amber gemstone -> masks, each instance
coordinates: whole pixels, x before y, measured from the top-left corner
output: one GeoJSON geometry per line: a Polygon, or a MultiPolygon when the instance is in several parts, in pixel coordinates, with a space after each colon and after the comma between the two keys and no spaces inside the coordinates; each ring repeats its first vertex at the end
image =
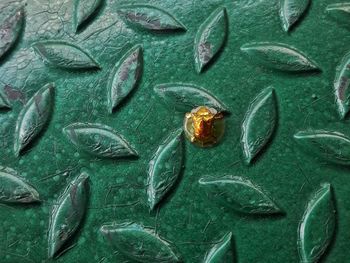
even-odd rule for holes
{"type": "Polygon", "coordinates": [[[222,113],[212,108],[209,108],[205,106],[201,106],[194,109],[189,113],[186,113],[184,123],[184,128],[186,136],[191,142],[199,146],[203,147],[207,147],[212,146],[218,143],[224,132],[224,117],[222,113]]]}

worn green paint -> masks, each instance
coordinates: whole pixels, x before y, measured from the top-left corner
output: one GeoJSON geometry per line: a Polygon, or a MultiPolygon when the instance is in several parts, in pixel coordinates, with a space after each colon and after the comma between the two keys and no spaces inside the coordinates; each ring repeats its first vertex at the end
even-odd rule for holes
{"type": "MultiPolygon", "coordinates": [[[[311,194],[319,189],[321,183],[331,183],[334,194],[334,201],[337,211],[335,236],[322,261],[328,263],[347,262],[350,243],[350,229],[349,169],[305,152],[293,137],[298,131],[313,130],[337,131],[349,137],[349,117],[341,121],[334,98],[334,82],[337,66],[349,50],[350,35],[348,28],[340,25],[325,12],[328,5],[335,4],[333,0],[314,0],[300,21],[286,33],[281,26],[278,1],[189,0],[165,1],[146,0],[142,2],[165,10],[184,25],[187,30],[162,33],[139,29],[134,25],[124,22],[117,14],[119,7],[131,2],[112,0],[106,1],[96,15],[91,18],[87,26],[77,34],[72,23],[74,14],[73,1],[61,0],[54,1],[26,0],[24,28],[17,41],[0,61],[0,88],[9,100],[11,110],[0,110],[1,166],[13,168],[39,192],[41,203],[0,206],[0,262],[94,262],[109,263],[127,261],[123,254],[113,249],[99,230],[102,225],[127,222],[133,222],[155,230],[159,236],[172,242],[185,262],[202,262],[217,241],[230,232],[234,238],[234,252],[236,262],[299,262],[298,245],[298,228],[311,194]],[[225,117],[225,135],[216,147],[205,149],[199,148],[186,141],[184,151],[183,174],[177,186],[155,211],[150,212],[147,197],[148,168],[150,159],[169,132],[182,127],[184,114],[164,105],[153,89],[160,83],[191,83],[204,88],[226,105],[231,114],[225,117]],[[84,169],[88,171],[90,187],[86,215],[71,240],[73,247],[54,260],[48,260],[48,233],[52,208],[66,188],[84,169]],[[207,193],[197,181],[205,175],[218,177],[230,174],[250,180],[268,192],[286,214],[262,216],[242,215],[225,205],[221,205],[207,198],[207,193]],[[250,167],[244,164],[240,142],[242,121],[251,102],[262,90],[272,85],[278,96],[278,123],[273,139],[265,150],[250,167]],[[114,129],[136,148],[139,159],[103,159],[84,154],[71,144],[62,131],[64,127],[77,122],[86,123],[100,123],[114,129]],[[55,92],[52,116],[48,124],[27,150],[17,158],[13,152],[16,121],[23,106],[44,84],[55,82],[55,92]],[[239,49],[246,44],[263,42],[280,43],[295,47],[317,63],[322,72],[285,73],[257,65],[239,49]],[[116,61],[135,45],[142,45],[144,53],[144,71],[138,86],[114,114],[108,114],[107,93],[108,80],[116,61]],[[196,70],[194,60],[194,40],[200,25],[219,7],[225,7],[227,11],[228,29],[227,40],[218,57],[199,75],[196,70]],[[51,40],[73,43],[92,57],[84,65],[101,69],[83,69],[73,70],[45,64],[32,48],[33,44],[51,40]]],[[[9,8],[16,2],[9,0],[0,2],[1,16],[12,12],[9,8]]]]}

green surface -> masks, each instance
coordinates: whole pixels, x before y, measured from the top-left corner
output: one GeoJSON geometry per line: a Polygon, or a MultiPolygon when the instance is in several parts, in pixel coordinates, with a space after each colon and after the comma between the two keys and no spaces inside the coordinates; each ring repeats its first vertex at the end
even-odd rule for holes
{"type": "Polygon", "coordinates": [[[350,135],[348,118],[341,120],[348,108],[348,97],[335,98],[333,82],[337,76],[346,76],[334,86],[347,92],[348,70],[336,67],[342,64],[346,66],[350,40],[348,13],[337,11],[341,6],[327,8],[334,0],[315,0],[301,13],[308,1],[206,0],[147,1],[137,2],[110,0],[103,1],[43,0],[27,0],[26,4],[10,0],[0,2],[0,108],[1,165],[18,171],[2,169],[0,173],[1,194],[0,199],[0,262],[136,262],[175,262],[180,258],[185,262],[279,262],[348,262],[350,239],[349,185],[350,135]],[[225,116],[225,135],[215,148],[200,148],[193,145],[177,132],[182,126],[186,108],[195,108],[197,102],[214,103],[211,99],[201,97],[205,91],[212,95],[231,113],[225,116]],[[202,88],[198,93],[183,88],[166,102],[154,88],[165,83],[179,83],[202,88]],[[275,99],[263,103],[276,103],[277,112],[263,109],[275,108],[270,104],[256,108],[258,95],[270,85],[274,88],[275,99]],[[242,124],[248,113],[252,124],[244,125],[250,132],[244,143],[253,143],[252,152],[243,154],[241,144],[242,124]],[[279,9],[284,2],[301,9],[294,16],[302,15],[296,22],[279,9]],[[240,182],[235,191],[225,184],[223,190],[218,182],[225,175],[240,182]],[[219,21],[208,21],[214,11],[226,9],[228,26],[225,32],[225,16],[222,12],[219,21]],[[54,83],[54,92],[44,96],[39,92],[47,83],[54,83]],[[137,44],[143,50],[137,54],[144,58],[125,56],[137,44]],[[134,8],[150,15],[137,17],[125,15],[134,8]],[[208,189],[203,178],[210,178],[217,188],[208,189]],[[23,204],[37,200],[36,191],[40,194],[40,203],[23,204]],[[193,46],[197,43],[208,39],[200,48],[193,46]],[[57,237],[49,231],[59,230],[57,237]],[[24,11],[14,15],[20,6],[24,11]],[[152,197],[150,190],[159,191],[152,197]],[[258,155],[251,162],[250,155],[258,155]]]}

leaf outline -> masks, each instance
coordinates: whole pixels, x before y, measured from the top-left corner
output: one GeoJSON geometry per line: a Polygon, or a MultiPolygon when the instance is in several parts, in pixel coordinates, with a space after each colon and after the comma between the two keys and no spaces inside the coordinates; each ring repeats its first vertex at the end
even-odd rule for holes
{"type": "Polygon", "coordinates": [[[108,126],[97,123],[78,123],[73,123],[63,128],[63,132],[72,144],[86,153],[100,158],[113,158],[132,157],[136,157],[139,155],[122,136],[115,131],[115,130],[108,126]],[[89,141],[95,143],[95,145],[88,145],[83,141],[84,137],[89,141]],[[107,146],[101,143],[102,139],[108,140],[107,146]]]}
{"type": "Polygon", "coordinates": [[[105,0],[92,0],[88,1],[84,0],[75,0],[74,6],[74,10],[73,25],[76,32],[80,31],[87,23],[90,20],[97,14],[102,5],[104,1],[105,0]],[[87,5],[90,5],[88,6],[83,6],[83,4],[87,5]]]}
{"type": "Polygon", "coordinates": [[[226,8],[220,7],[213,11],[209,16],[200,26],[198,30],[195,38],[194,49],[194,56],[196,69],[197,73],[201,73],[208,64],[213,61],[223,47],[226,41],[227,37],[228,24],[228,20],[226,8]],[[219,30],[223,32],[219,34],[219,40],[217,35],[219,30]]]}
{"type": "Polygon", "coordinates": [[[151,31],[159,32],[183,31],[187,31],[186,27],[173,16],[165,10],[146,4],[139,4],[135,5],[129,4],[131,5],[124,5],[120,6],[117,12],[122,18],[124,21],[137,26],[140,28],[145,29],[151,31]],[[153,13],[151,12],[155,13],[155,16],[148,16],[153,13]]]}
{"type": "Polygon", "coordinates": [[[203,177],[198,181],[201,186],[212,187],[207,189],[213,193],[216,194],[220,192],[218,200],[222,201],[225,197],[225,204],[230,206],[236,211],[245,214],[257,215],[261,215],[284,214],[283,210],[279,207],[261,187],[255,184],[251,181],[242,177],[236,176],[226,175],[220,178],[208,177],[210,176],[203,177]],[[228,186],[223,195],[221,188],[228,186]]]}
{"type": "Polygon", "coordinates": [[[24,106],[20,112],[17,119],[16,126],[15,134],[14,153],[18,157],[23,150],[38,136],[49,121],[51,115],[53,110],[54,98],[54,83],[48,83],[36,92],[28,102],[24,106]]]}
{"type": "Polygon", "coordinates": [[[68,42],[62,41],[58,41],[48,40],[34,43],[32,46],[36,54],[38,54],[44,63],[45,64],[55,67],[68,70],[68,69],[72,70],[93,69],[100,69],[99,64],[95,61],[91,55],[77,45],[68,42]]]}
{"type": "Polygon", "coordinates": [[[165,140],[159,145],[157,150],[153,156],[149,163],[148,172],[148,186],[147,191],[149,207],[152,210],[165,198],[174,187],[178,180],[182,171],[184,149],[183,134],[183,129],[178,129],[178,130],[171,132],[165,140]]]}
{"type": "Polygon", "coordinates": [[[311,3],[310,0],[280,0],[280,17],[282,22],[282,26],[284,30],[284,31],[288,32],[301,18],[306,12],[311,3]]]}
{"type": "Polygon", "coordinates": [[[311,197],[308,203],[298,229],[298,251],[302,262],[309,263],[316,263],[325,252],[329,246],[335,234],[336,220],[335,216],[336,212],[332,192],[332,186],[328,183],[324,183],[311,197]],[[315,230],[325,231],[320,234],[323,236],[315,238],[315,230]],[[316,223],[322,225],[319,229],[314,229],[313,227],[316,223]],[[313,218],[314,214],[324,217],[322,218],[313,218]],[[313,244],[309,249],[308,247],[309,240],[313,244]],[[329,213],[324,215],[318,213],[322,212],[329,213]],[[309,234],[309,227],[313,228],[309,234]],[[329,211],[321,211],[326,209],[329,211]]]}
{"type": "Polygon", "coordinates": [[[0,198],[0,202],[6,204],[25,204],[41,202],[38,191],[25,179],[19,175],[17,171],[11,168],[7,167],[0,166],[0,181],[1,185],[0,198]],[[9,191],[11,187],[14,191],[9,191]]]}
{"type": "Polygon", "coordinates": [[[334,82],[334,91],[336,100],[337,108],[339,115],[342,120],[345,119],[350,109],[350,94],[346,95],[349,91],[350,81],[350,52],[348,52],[342,59],[336,70],[336,74],[334,82]]]}
{"type": "Polygon", "coordinates": [[[120,251],[124,255],[130,259],[145,263],[152,262],[158,263],[169,262],[181,262],[181,258],[175,246],[158,235],[151,229],[136,223],[130,222],[120,224],[113,224],[103,225],[100,230],[103,235],[108,239],[110,243],[120,251]],[[112,234],[118,234],[119,231],[119,238],[113,238],[112,234]],[[134,239],[136,243],[131,243],[134,239]],[[138,246],[142,243],[142,247],[138,246]]]}
{"type": "Polygon", "coordinates": [[[272,69],[293,73],[298,72],[321,71],[320,67],[303,53],[292,46],[287,45],[283,43],[271,42],[254,42],[245,44],[241,47],[241,51],[245,53],[250,57],[255,59],[256,64],[272,69]]]}
{"type": "Polygon", "coordinates": [[[110,78],[107,85],[108,87],[108,98],[109,112],[112,113],[115,108],[117,108],[120,103],[124,101],[129,94],[135,89],[142,76],[143,60],[143,53],[141,45],[136,45],[127,51],[122,57],[115,65],[110,75],[110,78]],[[130,83],[129,74],[132,74],[132,79],[130,83]]]}
{"type": "Polygon", "coordinates": [[[62,249],[77,231],[81,224],[85,216],[87,207],[89,189],[88,188],[88,183],[89,175],[83,172],[69,184],[58,200],[58,204],[54,206],[51,216],[50,221],[48,239],[48,254],[49,258],[58,258],[64,251],[60,253],[62,249]]]}
{"type": "Polygon", "coordinates": [[[7,54],[17,41],[19,38],[24,26],[24,8],[22,7],[15,11],[15,14],[12,14],[6,18],[0,26],[0,58],[7,54]]]}
{"type": "Polygon", "coordinates": [[[201,87],[192,84],[184,83],[166,83],[162,84],[159,84],[154,87],[154,90],[157,95],[164,100],[167,105],[172,106],[179,112],[188,112],[195,108],[199,106],[205,106],[213,108],[221,112],[229,112],[226,105],[224,104],[208,91],[201,87]]]}
{"type": "Polygon", "coordinates": [[[249,106],[243,121],[242,126],[241,144],[242,146],[244,160],[246,164],[251,164],[257,156],[267,145],[271,140],[275,132],[277,124],[278,113],[277,112],[277,101],[275,92],[274,88],[270,86],[258,94],[253,100],[249,106]],[[259,123],[255,124],[256,120],[262,120],[263,124],[259,123]],[[254,135],[255,131],[258,131],[256,136],[254,135]],[[261,131],[263,127],[265,129],[262,131],[261,131]],[[253,137],[253,140],[250,138],[253,137]]]}
{"type": "Polygon", "coordinates": [[[337,164],[346,165],[350,165],[350,138],[342,133],[333,131],[321,130],[307,130],[303,131],[300,131],[295,134],[294,137],[299,145],[306,149],[307,151],[315,153],[320,157],[325,160],[332,163],[337,164]],[[331,146],[335,143],[334,147],[331,146]],[[325,144],[324,142],[329,142],[325,144]]]}
{"type": "Polygon", "coordinates": [[[233,257],[232,244],[232,232],[228,232],[230,233],[225,234],[220,241],[211,248],[206,255],[204,261],[204,263],[213,263],[224,262],[225,258],[224,258],[231,250],[231,255],[233,259],[234,255],[233,257]]]}

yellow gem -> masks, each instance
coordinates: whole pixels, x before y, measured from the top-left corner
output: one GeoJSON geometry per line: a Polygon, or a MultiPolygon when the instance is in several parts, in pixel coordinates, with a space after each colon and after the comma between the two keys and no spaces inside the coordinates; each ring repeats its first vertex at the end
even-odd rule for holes
{"type": "Polygon", "coordinates": [[[212,146],[217,143],[222,136],[224,132],[224,127],[223,114],[219,112],[212,108],[209,108],[205,106],[201,106],[192,110],[190,113],[186,113],[184,123],[184,128],[186,136],[191,142],[199,146],[204,147],[212,146]]]}

